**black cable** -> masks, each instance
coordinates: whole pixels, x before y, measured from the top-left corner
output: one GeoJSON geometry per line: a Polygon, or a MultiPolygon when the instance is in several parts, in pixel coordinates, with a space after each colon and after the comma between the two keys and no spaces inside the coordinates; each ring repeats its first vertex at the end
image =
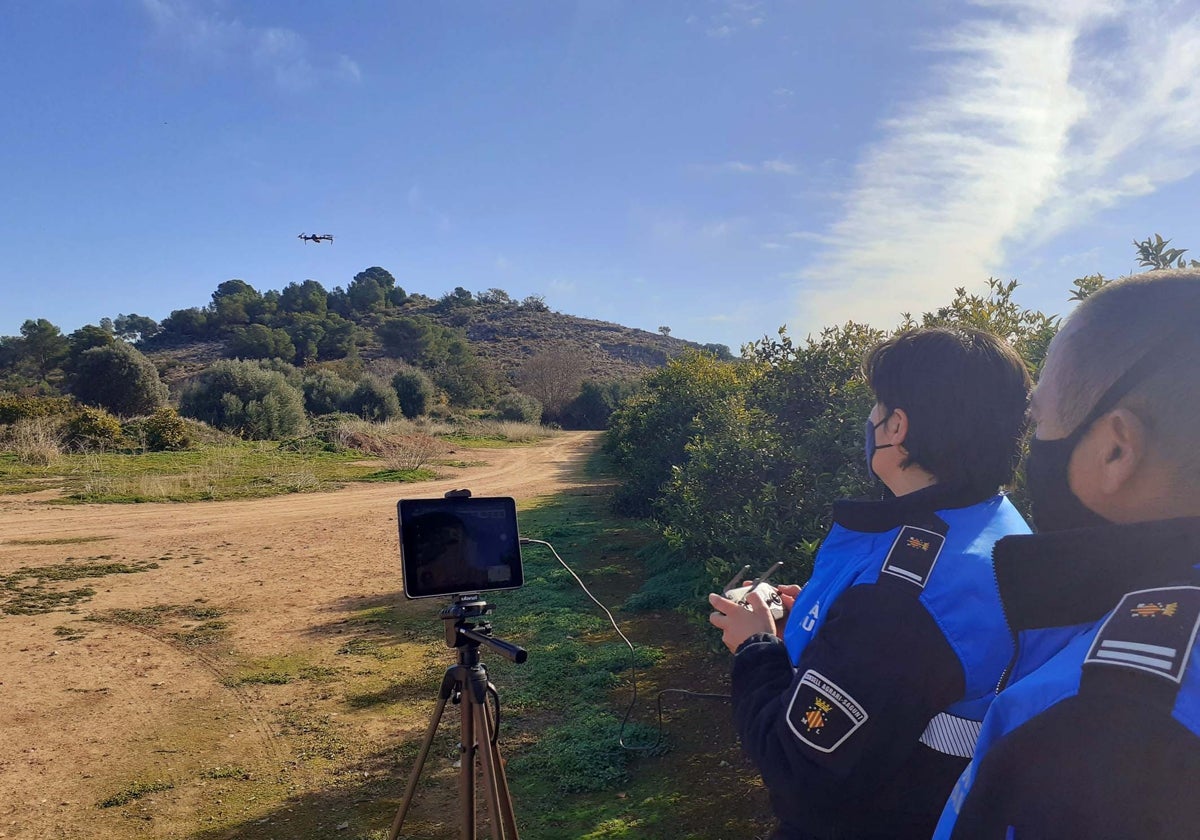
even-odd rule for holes
{"type": "Polygon", "coordinates": [[[624,733],[637,701],[637,684],[636,653],[633,645],[619,627],[610,611],[594,596],[579,577],[559,555],[550,543],[543,540],[527,538],[520,538],[520,544],[535,544],[544,545],[575,580],[588,598],[600,608],[608,618],[615,632],[629,648],[632,691],[632,698],[622,719],[618,735],[618,744],[627,751],[650,752],[657,750],[662,743],[664,735],[662,716],[662,696],[669,693],[678,693],[702,699],[732,700],[731,695],[696,692],[683,689],[663,689],[657,694],[656,701],[658,735],[653,745],[647,746],[637,746],[627,745],[624,741],[624,733]]]}

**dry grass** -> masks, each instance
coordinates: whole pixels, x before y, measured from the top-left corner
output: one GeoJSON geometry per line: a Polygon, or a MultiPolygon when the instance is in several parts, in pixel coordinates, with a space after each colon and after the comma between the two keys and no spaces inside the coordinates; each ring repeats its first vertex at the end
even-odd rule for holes
{"type": "Polygon", "coordinates": [[[31,466],[47,466],[55,462],[63,453],[63,443],[61,435],[61,423],[54,417],[31,417],[20,419],[8,429],[6,437],[7,446],[15,455],[19,463],[31,466]]]}
{"type": "Polygon", "coordinates": [[[393,469],[417,469],[428,464],[448,449],[447,441],[460,445],[475,442],[483,445],[532,443],[556,436],[561,433],[540,425],[509,421],[473,420],[458,425],[427,418],[413,419],[397,419],[381,422],[371,422],[363,420],[347,420],[339,425],[335,434],[336,443],[341,447],[355,449],[380,457],[393,469]]]}
{"type": "Polygon", "coordinates": [[[434,459],[447,451],[446,445],[431,435],[416,433],[390,438],[382,443],[380,455],[390,470],[417,470],[429,465],[434,459]]]}

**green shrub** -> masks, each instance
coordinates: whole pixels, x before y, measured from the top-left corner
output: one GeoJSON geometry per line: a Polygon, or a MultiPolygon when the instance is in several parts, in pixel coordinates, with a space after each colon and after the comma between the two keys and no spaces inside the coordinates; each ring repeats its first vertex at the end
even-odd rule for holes
{"type": "Polygon", "coordinates": [[[646,391],[629,401],[613,415],[604,447],[622,484],[614,494],[614,507],[624,514],[649,516],[661,500],[664,486],[675,468],[686,462],[686,445],[703,430],[704,418],[744,389],[747,377],[757,372],[757,368],[720,361],[706,353],[691,350],[646,377],[646,391]]]}
{"type": "Polygon", "coordinates": [[[295,436],[307,430],[302,393],[288,382],[281,372],[266,369],[254,361],[220,361],[203,372],[184,392],[181,399],[180,413],[252,439],[276,439],[295,436]]]}
{"type": "Polygon", "coordinates": [[[404,416],[411,419],[425,414],[435,395],[434,385],[426,374],[414,367],[406,367],[396,372],[391,381],[392,386],[396,393],[400,409],[404,416]]]}
{"type": "Polygon", "coordinates": [[[84,406],[65,424],[64,431],[66,444],[76,449],[89,450],[112,448],[121,443],[123,435],[120,421],[110,413],[100,408],[84,406]]]}
{"type": "Polygon", "coordinates": [[[383,421],[399,416],[401,412],[396,392],[388,383],[373,375],[366,375],[357,385],[343,404],[343,410],[365,420],[376,421],[383,421]]]}
{"type": "Polygon", "coordinates": [[[191,437],[187,424],[172,407],[162,407],[145,420],[143,426],[147,448],[153,451],[174,451],[186,449],[191,445],[191,437]]]}
{"type": "Polygon", "coordinates": [[[19,396],[12,394],[0,394],[0,424],[7,425],[13,424],[22,419],[45,417],[65,417],[74,414],[78,409],[78,404],[71,397],[19,396]]]}
{"type": "Polygon", "coordinates": [[[517,392],[512,392],[501,397],[496,403],[493,410],[494,415],[498,420],[538,424],[542,416],[542,405],[536,398],[517,392]]]}
{"type": "Polygon", "coordinates": [[[342,406],[354,391],[354,383],[343,378],[333,371],[324,369],[317,369],[310,372],[306,371],[303,376],[302,385],[306,410],[313,415],[323,415],[340,411],[342,406]]]}

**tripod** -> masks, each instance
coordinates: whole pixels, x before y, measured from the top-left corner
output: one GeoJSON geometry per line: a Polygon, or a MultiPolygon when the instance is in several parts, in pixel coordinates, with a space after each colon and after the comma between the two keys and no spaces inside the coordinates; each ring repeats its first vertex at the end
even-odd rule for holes
{"type": "Polygon", "coordinates": [[[402,802],[387,836],[388,840],[396,840],[413,799],[420,775],[448,700],[460,705],[459,840],[476,840],[476,761],[483,781],[490,837],[494,840],[519,840],[510,793],[486,700],[489,693],[496,700],[498,726],[499,696],[479,658],[479,646],[484,643],[518,665],[526,660],[527,652],[517,645],[491,637],[491,624],[486,621],[469,623],[495,609],[476,594],[455,596],[453,603],[441,611],[440,618],[445,622],[446,644],[458,651],[458,662],[446,670],[439,693],[439,699],[411,772],[402,802]]]}

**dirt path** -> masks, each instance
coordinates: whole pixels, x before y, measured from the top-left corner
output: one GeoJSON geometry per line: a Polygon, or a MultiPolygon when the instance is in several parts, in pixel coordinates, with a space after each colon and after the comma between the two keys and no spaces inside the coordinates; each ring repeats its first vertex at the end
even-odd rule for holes
{"type": "Polygon", "coordinates": [[[315,632],[343,620],[348,611],[401,598],[395,516],[397,498],[438,496],[450,488],[468,487],[477,495],[511,495],[520,500],[585,488],[581,464],[596,442],[594,433],[569,433],[533,447],[471,451],[470,457],[486,465],[450,471],[444,479],[417,484],[352,485],[341,491],[236,502],[62,507],[16,497],[0,497],[0,576],[22,568],[87,562],[158,563],[158,569],[55,584],[65,590],[90,585],[96,593],[70,612],[0,616],[0,837],[54,838],[183,837],[194,831],[193,814],[210,806],[203,782],[161,793],[169,808],[148,796],[122,808],[98,809],[96,804],[136,780],[220,778],[220,765],[275,768],[291,761],[296,746],[281,741],[277,715],[298,695],[276,692],[267,699],[256,688],[230,684],[231,663],[285,657],[314,649],[315,632]],[[117,610],[144,611],[157,605],[171,621],[151,626],[85,621],[117,610]],[[205,647],[187,635],[219,614],[222,644],[205,647]]]}

